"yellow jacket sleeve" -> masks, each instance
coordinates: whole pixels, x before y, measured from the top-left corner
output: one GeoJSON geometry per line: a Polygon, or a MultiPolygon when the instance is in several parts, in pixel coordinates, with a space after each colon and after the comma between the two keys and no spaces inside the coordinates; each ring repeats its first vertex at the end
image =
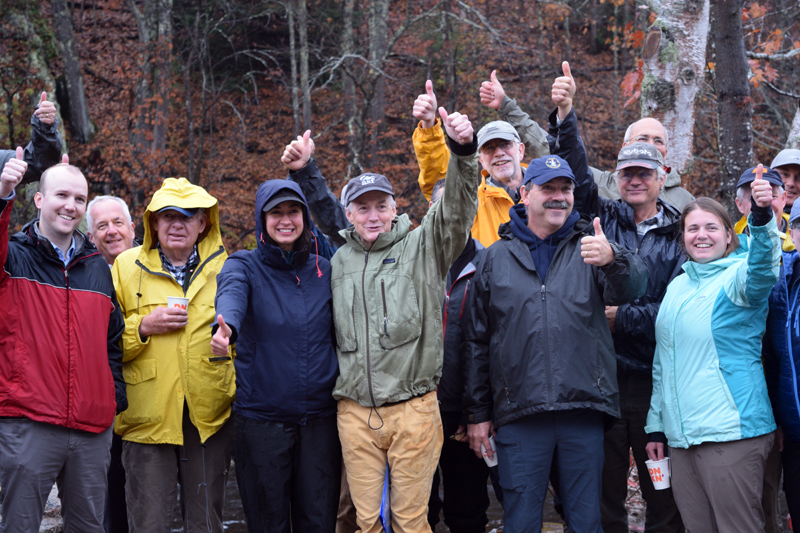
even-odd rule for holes
{"type": "Polygon", "coordinates": [[[436,182],[445,178],[450,158],[450,153],[447,147],[444,132],[441,126],[441,121],[438,117],[434,126],[430,128],[423,128],[420,123],[413,133],[412,137],[415,154],[420,170],[418,181],[422,193],[426,200],[430,201],[433,188],[436,182]]]}

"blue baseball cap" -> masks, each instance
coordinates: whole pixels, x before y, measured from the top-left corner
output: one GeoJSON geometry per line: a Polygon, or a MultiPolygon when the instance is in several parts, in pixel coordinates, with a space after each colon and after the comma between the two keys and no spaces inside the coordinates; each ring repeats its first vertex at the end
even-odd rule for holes
{"type": "Polygon", "coordinates": [[[577,183],[572,171],[567,162],[557,155],[549,155],[531,161],[528,166],[524,175],[523,186],[532,180],[535,185],[541,185],[559,177],[566,177],[577,183]]]}
{"type": "MultiPolygon", "coordinates": [[[[764,171],[762,178],[772,184],[780,187],[784,187],[783,181],[780,175],[776,170],[766,167],[764,167],[764,171]]],[[[737,183],[737,188],[747,185],[755,180],[755,171],[757,167],[752,167],[743,172],[737,183]]]]}
{"type": "Polygon", "coordinates": [[[183,208],[176,206],[167,206],[157,211],[157,213],[162,213],[170,210],[178,212],[182,214],[187,217],[193,217],[197,212],[199,208],[183,208]]]}
{"type": "Polygon", "coordinates": [[[788,223],[789,223],[790,227],[796,220],[800,219],[800,201],[795,201],[792,207],[788,223]]]}

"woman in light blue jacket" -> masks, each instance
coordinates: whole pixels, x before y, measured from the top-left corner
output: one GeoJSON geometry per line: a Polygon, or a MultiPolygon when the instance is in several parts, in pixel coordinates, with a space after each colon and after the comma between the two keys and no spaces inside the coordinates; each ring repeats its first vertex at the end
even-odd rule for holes
{"type": "Polygon", "coordinates": [[[776,224],[770,206],[772,191],[770,183],[758,177],[752,184],[751,238],[740,244],[726,211],[719,203],[708,198],[700,198],[686,205],[681,218],[682,241],[689,260],[683,266],[684,273],[670,282],[656,321],[657,346],[653,366],[653,391],[645,430],[651,435],[647,450],[651,459],[664,458],[664,441],[668,442],[671,459],[673,494],[687,530],[693,532],[764,531],[764,517],[761,505],[761,490],[766,457],[773,444],[775,427],[761,363],[761,339],[765,329],[769,294],[777,279],[781,248],[776,224]]]}

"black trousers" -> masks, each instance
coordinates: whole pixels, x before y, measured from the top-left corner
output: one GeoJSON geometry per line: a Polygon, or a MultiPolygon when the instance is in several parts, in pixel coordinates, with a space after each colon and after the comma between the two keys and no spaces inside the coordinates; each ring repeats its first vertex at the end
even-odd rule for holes
{"type": "Polygon", "coordinates": [[[310,421],[305,425],[255,420],[235,414],[236,434],[232,450],[238,484],[249,532],[302,533],[331,532],[335,530],[340,491],[342,454],[335,415],[310,421]]]}
{"type": "Polygon", "coordinates": [[[428,520],[433,530],[439,521],[439,511],[443,510],[445,523],[452,533],[483,533],[488,520],[486,512],[490,504],[487,489],[489,470],[483,459],[477,457],[466,441],[458,442],[449,437],[456,433],[462,414],[455,412],[441,412],[444,435],[444,441],[439,464],[444,483],[444,502],[439,498],[439,472],[435,474],[429,502],[428,520]]]}
{"type": "Polygon", "coordinates": [[[789,512],[791,514],[795,531],[800,530],[798,526],[800,523],[800,441],[794,441],[784,438],[784,448],[782,453],[783,469],[783,485],[789,512]]]}
{"type": "Polygon", "coordinates": [[[607,533],[625,533],[629,532],[626,506],[628,470],[630,465],[630,449],[632,449],[637,466],[642,494],[647,504],[645,527],[645,533],[681,533],[684,529],[671,489],[655,491],[645,463],[648,458],[645,449],[647,442],[647,436],[644,429],[652,391],[652,379],[650,375],[628,374],[618,374],[621,417],[606,431],[604,440],[605,460],[603,469],[601,511],[603,530],[607,533]]]}

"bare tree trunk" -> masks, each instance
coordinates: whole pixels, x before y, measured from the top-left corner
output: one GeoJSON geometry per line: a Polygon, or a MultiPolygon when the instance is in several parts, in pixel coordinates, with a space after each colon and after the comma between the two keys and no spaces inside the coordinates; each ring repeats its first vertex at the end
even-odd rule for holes
{"type": "Polygon", "coordinates": [[[454,42],[451,37],[452,31],[450,18],[451,4],[449,0],[445,0],[442,6],[442,12],[444,32],[444,45],[447,55],[447,61],[445,71],[445,78],[447,99],[445,103],[446,109],[450,112],[455,111],[457,89],[456,85],[457,81],[456,68],[457,70],[456,59],[456,52],[457,42],[454,42]]]}
{"type": "Polygon", "coordinates": [[[787,139],[787,142],[785,148],[789,148],[800,149],[800,107],[799,107],[795,114],[787,139]]]}
{"type": "Polygon", "coordinates": [[[673,0],[659,2],[656,34],[649,34],[645,46],[645,76],[642,86],[642,115],[647,116],[657,115],[667,130],[669,142],[666,164],[681,174],[687,173],[693,160],[693,128],[695,120],[695,98],[704,78],[707,40],[709,29],[709,0],[673,0]]]}
{"type": "Polygon", "coordinates": [[[742,0],[714,0],[711,12],[711,29],[715,53],[715,85],[719,114],[718,133],[721,167],[721,190],[723,203],[730,213],[736,214],[735,199],[735,186],[741,173],[752,164],[753,159],[751,122],[752,110],[750,99],[750,86],[748,78],[749,66],[746,59],[742,21],[742,0]]]}
{"type": "Polygon", "coordinates": [[[290,44],[290,67],[293,121],[293,132],[295,137],[299,135],[300,125],[300,113],[299,94],[297,66],[297,54],[295,22],[295,5],[294,1],[287,2],[287,10],[290,44]]]}
{"type": "MultiPolygon", "coordinates": [[[[360,160],[363,134],[360,130],[359,123],[356,117],[356,97],[353,68],[354,60],[348,57],[344,62],[343,84],[345,119],[349,136],[348,146],[351,154],[347,175],[348,178],[355,174],[360,174],[362,170],[360,160]]],[[[342,40],[342,54],[346,57],[355,53],[355,40],[353,23],[354,7],[354,0],[345,0],[343,10],[343,18],[344,22],[342,40]]]]}
{"type": "Polygon", "coordinates": [[[134,98],[134,124],[130,135],[136,163],[140,168],[135,169],[142,177],[150,175],[164,160],[164,151],[166,147],[166,133],[168,121],[169,93],[171,78],[171,62],[172,16],[173,0],[143,0],[141,11],[136,0],[127,0],[129,8],[133,14],[138,26],[140,47],[138,80],[136,84],[134,98]],[[148,169],[147,161],[153,165],[148,169]]]}
{"type": "Polygon", "coordinates": [[[379,133],[385,117],[385,100],[384,89],[385,81],[383,71],[385,63],[387,44],[389,0],[374,0],[370,3],[369,14],[369,33],[370,37],[369,50],[370,71],[369,78],[372,82],[373,89],[369,107],[369,121],[370,141],[366,151],[366,160],[369,166],[374,165],[379,133]]]}
{"type": "Polygon", "coordinates": [[[76,141],[80,143],[90,142],[95,133],[95,129],[89,117],[82,77],[80,63],[73,31],[70,13],[65,0],[52,0],[51,4],[58,45],[60,49],[68,95],[68,102],[71,130],[76,141]]]}
{"type": "Polygon", "coordinates": [[[312,128],[311,109],[311,99],[309,77],[309,47],[307,31],[308,29],[308,16],[306,0],[298,0],[298,20],[300,47],[300,87],[302,92],[303,130],[308,130],[312,128]]]}

